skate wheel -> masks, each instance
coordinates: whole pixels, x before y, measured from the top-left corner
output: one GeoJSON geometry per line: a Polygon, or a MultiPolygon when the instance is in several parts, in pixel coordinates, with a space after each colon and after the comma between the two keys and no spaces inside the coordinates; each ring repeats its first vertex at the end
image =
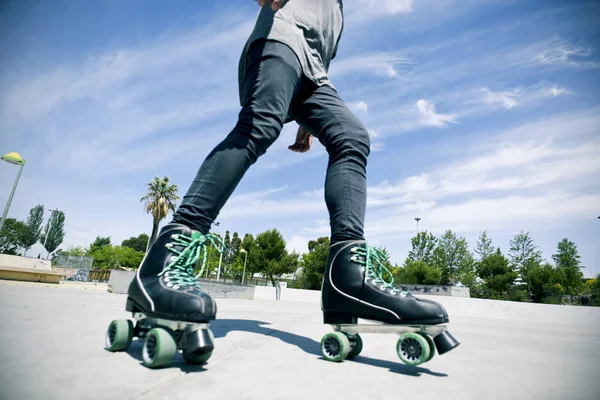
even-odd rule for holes
{"type": "Polygon", "coordinates": [[[323,336],[321,343],[321,352],[324,358],[329,361],[337,362],[341,361],[348,356],[351,350],[350,342],[346,335],[341,332],[332,332],[323,336]]]}
{"type": "Polygon", "coordinates": [[[111,352],[124,351],[128,349],[132,341],[134,330],[132,321],[128,320],[113,320],[109,325],[106,335],[105,342],[105,348],[111,352]]]}
{"type": "Polygon", "coordinates": [[[351,348],[351,349],[346,359],[351,359],[357,357],[361,352],[363,348],[363,343],[362,339],[359,334],[354,334],[356,335],[349,335],[347,336],[349,340],[351,348]]]}
{"type": "Polygon", "coordinates": [[[147,334],[144,340],[142,351],[143,364],[148,367],[153,368],[161,367],[169,364],[172,360],[177,351],[177,345],[172,335],[166,330],[162,328],[152,328],[147,334]]]}
{"type": "MultiPolygon", "coordinates": [[[[199,348],[194,349],[186,347],[183,351],[184,360],[187,364],[198,365],[206,363],[213,353],[213,350],[207,351],[205,349],[199,348]]],[[[207,329],[208,333],[211,340],[214,344],[214,336],[211,330],[207,329]]]]}
{"type": "Polygon", "coordinates": [[[409,332],[402,335],[398,340],[396,348],[399,357],[406,365],[417,365],[425,362],[429,359],[430,353],[430,346],[427,340],[421,334],[409,332]]]}
{"type": "Polygon", "coordinates": [[[428,335],[420,332],[419,334],[425,338],[428,343],[429,347],[430,354],[427,360],[426,359],[427,362],[431,360],[434,357],[436,349],[435,344],[432,338],[428,335]]]}

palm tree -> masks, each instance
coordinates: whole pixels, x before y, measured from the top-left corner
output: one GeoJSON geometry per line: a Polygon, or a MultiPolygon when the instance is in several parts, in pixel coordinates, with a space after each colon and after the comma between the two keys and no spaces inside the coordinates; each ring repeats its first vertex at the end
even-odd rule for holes
{"type": "Polygon", "coordinates": [[[169,184],[170,178],[166,177],[161,178],[155,177],[148,185],[146,195],[142,197],[140,201],[145,201],[145,211],[153,216],[153,228],[149,242],[148,240],[147,250],[156,238],[158,231],[160,221],[166,217],[169,211],[175,211],[175,201],[180,200],[176,193],[179,187],[175,184],[169,184]]]}

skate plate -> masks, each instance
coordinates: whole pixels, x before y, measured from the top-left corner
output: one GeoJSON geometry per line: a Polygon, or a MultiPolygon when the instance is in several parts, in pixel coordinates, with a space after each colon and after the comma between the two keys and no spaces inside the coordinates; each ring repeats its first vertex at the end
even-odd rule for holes
{"type": "Polygon", "coordinates": [[[427,334],[432,337],[435,337],[447,329],[447,325],[403,325],[381,324],[331,324],[332,328],[336,331],[344,332],[349,334],[368,333],[397,334],[412,332],[421,332],[427,334]]]}
{"type": "Polygon", "coordinates": [[[353,359],[362,352],[363,343],[359,333],[392,334],[401,334],[396,344],[396,352],[401,361],[408,365],[415,366],[430,361],[433,357],[437,349],[440,355],[454,348],[460,344],[447,332],[447,325],[405,325],[383,324],[330,324],[334,331],[323,336],[321,343],[321,353],[327,361],[340,362],[346,359],[353,359]]]}
{"type": "Polygon", "coordinates": [[[177,352],[181,352],[186,363],[191,364],[204,364],[211,356],[214,349],[214,336],[209,327],[209,323],[197,323],[186,321],[169,320],[160,318],[151,317],[141,312],[133,312],[133,320],[115,320],[110,323],[106,336],[106,349],[113,352],[128,350],[134,337],[143,342],[142,351],[143,365],[152,368],[162,367],[170,364],[177,352]]]}

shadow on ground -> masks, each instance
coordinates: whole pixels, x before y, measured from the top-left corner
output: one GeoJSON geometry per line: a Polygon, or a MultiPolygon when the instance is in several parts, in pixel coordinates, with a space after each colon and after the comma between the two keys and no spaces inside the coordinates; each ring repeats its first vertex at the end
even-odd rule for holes
{"type": "MultiPolygon", "coordinates": [[[[224,337],[230,332],[235,331],[249,332],[274,337],[286,343],[297,347],[307,353],[316,356],[321,360],[328,362],[322,356],[320,350],[320,343],[310,338],[279,330],[269,327],[269,323],[255,320],[229,319],[221,319],[211,323],[211,328],[216,339],[224,337]]],[[[384,360],[379,360],[363,356],[359,356],[354,359],[344,362],[356,362],[382,368],[386,368],[391,372],[397,373],[410,376],[419,376],[422,374],[426,374],[439,377],[447,377],[447,374],[434,372],[422,367],[413,367],[402,364],[399,359],[397,363],[384,360]]]]}
{"type": "MultiPolygon", "coordinates": [[[[219,319],[211,323],[211,329],[214,335],[217,347],[218,345],[218,339],[226,337],[229,332],[238,331],[245,332],[274,337],[290,345],[296,346],[301,350],[325,362],[329,362],[322,357],[320,350],[320,343],[310,338],[271,328],[269,323],[255,320],[235,319],[219,319]]],[[[449,375],[442,373],[434,372],[422,367],[405,365],[399,360],[396,362],[375,359],[359,355],[358,357],[343,362],[355,362],[359,363],[387,369],[391,372],[409,376],[419,377],[422,373],[438,377],[446,377],[449,375]]],[[[203,365],[190,365],[185,362],[182,355],[178,352],[170,365],[164,368],[179,368],[186,373],[206,371],[203,365]]],[[[142,363],[142,342],[135,339],[127,351],[130,356],[142,363]]]]}

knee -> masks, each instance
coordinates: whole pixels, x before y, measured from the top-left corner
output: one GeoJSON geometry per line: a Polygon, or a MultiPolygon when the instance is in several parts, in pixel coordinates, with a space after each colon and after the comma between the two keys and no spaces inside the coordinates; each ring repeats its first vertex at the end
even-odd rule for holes
{"type": "Polygon", "coordinates": [[[353,124],[344,124],[340,125],[338,134],[333,136],[333,138],[327,146],[328,151],[332,158],[336,159],[341,158],[351,158],[358,161],[361,164],[365,164],[370,153],[370,136],[363,124],[358,121],[353,121],[353,124]]]}

